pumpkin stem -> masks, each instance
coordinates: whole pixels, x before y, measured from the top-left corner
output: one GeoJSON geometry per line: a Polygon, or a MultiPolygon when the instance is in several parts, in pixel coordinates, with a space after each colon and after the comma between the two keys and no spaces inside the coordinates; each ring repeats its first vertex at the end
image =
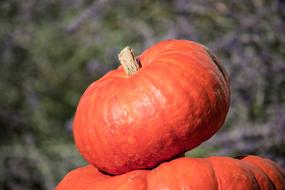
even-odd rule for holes
{"type": "Polygon", "coordinates": [[[136,59],[134,55],[134,54],[133,50],[129,47],[128,46],[121,50],[121,51],[118,56],[120,63],[122,66],[126,74],[130,76],[135,74],[140,68],[141,66],[137,60],[136,59]]]}

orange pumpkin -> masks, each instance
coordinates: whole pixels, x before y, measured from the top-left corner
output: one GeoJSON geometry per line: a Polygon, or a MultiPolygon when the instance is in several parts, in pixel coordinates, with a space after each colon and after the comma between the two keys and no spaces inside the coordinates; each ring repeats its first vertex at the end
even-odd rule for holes
{"type": "Polygon", "coordinates": [[[112,190],[163,190],[167,189],[172,190],[188,189],[199,190],[218,190],[222,189],[231,190],[285,190],[285,172],[270,160],[261,158],[256,156],[247,156],[239,159],[224,157],[194,158],[180,158],[167,163],[163,163],[157,168],[150,171],[144,170],[137,170],[126,173],[122,175],[114,176],[107,175],[102,173],[97,169],[91,165],[76,169],[67,174],[57,187],[56,190],[101,190],[105,189],[112,190]]]}
{"type": "Polygon", "coordinates": [[[122,66],[115,70],[110,71],[101,78],[90,85],[81,98],[74,118],[74,136],[76,145],[83,157],[89,162],[101,170],[111,174],[120,174],[137,169],[153,168],[164,161],[169,160],[197,146],[212,136],[222,125],[228,112],[230,95],[229,84],[227,74],[215,56],[208,51],[203,45],[185,40],[167,40],[154,45],[145,51],[135,59],[129,48],[125,49],[119,56],[122,66]]]}

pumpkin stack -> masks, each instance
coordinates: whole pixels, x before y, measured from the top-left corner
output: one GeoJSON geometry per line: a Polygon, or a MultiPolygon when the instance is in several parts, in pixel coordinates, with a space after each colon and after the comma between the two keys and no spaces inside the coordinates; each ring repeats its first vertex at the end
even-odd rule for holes
{"type": "Polygon", "coordinates": [[[186,189],[197,190],[218,190],[222,189],[233,190],[285,190],[285,172],[272,161],[255,156],[248,156],[236,158],[222,157],[196,158],[185,158],[181,157],[185,152],[192,149],[208,139],[220,129],[224,122],[229,108],[230,98],[229,80],[226,71],[217,58],[203,45],[188,40],[167,40],[154,45],[136,57],[129,47],[124,48],[119,55],[121,66],[109,72],[89,86],[81,98],[76,112],[73,127],[75,143],[80,153],[90,165],[76,169],[67,174],[57,186],[56,190],[174,190],[186,189]]]}

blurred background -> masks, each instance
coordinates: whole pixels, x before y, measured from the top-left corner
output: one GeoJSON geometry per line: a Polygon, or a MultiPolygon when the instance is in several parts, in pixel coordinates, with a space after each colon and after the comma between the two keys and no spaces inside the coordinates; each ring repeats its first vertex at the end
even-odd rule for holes
{"type": "Polygon", "coordinates": [[[187,156],[205,156],[218,155],[235,156],[247,154],[255,154],[273,159],[285,168],[285,2],[276,0],[225,1],[204,0],[169,0],[159,1],[143,0],[139,1],[123,0],[119,1],[113,0],[40,0],[0,0],[0,176],[0,189],[7,190],[45,190],[52,189],[68,171],[85,163],[74,147],[72,135],[72,120],[79,98],[90,83],[118,65],[117,54],[126,45],[132,46],[138,54],[151,45],[161,40],[171,38],[188,39],[205,44],[220,58],[230,75],[232,93],[231,108],[223,128],[211,139],[194,150],[187,152],[187,156]]]}

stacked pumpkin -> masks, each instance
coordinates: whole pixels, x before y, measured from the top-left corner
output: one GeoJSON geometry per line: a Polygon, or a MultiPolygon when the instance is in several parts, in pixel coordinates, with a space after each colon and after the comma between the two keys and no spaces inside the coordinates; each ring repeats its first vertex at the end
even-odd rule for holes
{"type": "Polygon", "coordinates": [[[75,143],[81,154],[91,165],[76,169],[67,174],[55,189],[57,190],[158,190],[200,189],[207,190],[216,190],[221,189],[234,190],[285,190],[285,172],[272,161],[255,156],[248,156],[236,158],[220,157],[198,158],[182,158],[181,155],[197,146],[208,139],[220,129],[226,117],[229,108],[230,96],[229,80],[225,70],[218,60],[207,48],[200,44],[185,40],[167,40],[154,45],[136,58],[131,49],[127,47],[118,55],[121,65],[118,69],[109,72],[89,86],[81,98],[75,116],[73,128],[75,143]]]}

